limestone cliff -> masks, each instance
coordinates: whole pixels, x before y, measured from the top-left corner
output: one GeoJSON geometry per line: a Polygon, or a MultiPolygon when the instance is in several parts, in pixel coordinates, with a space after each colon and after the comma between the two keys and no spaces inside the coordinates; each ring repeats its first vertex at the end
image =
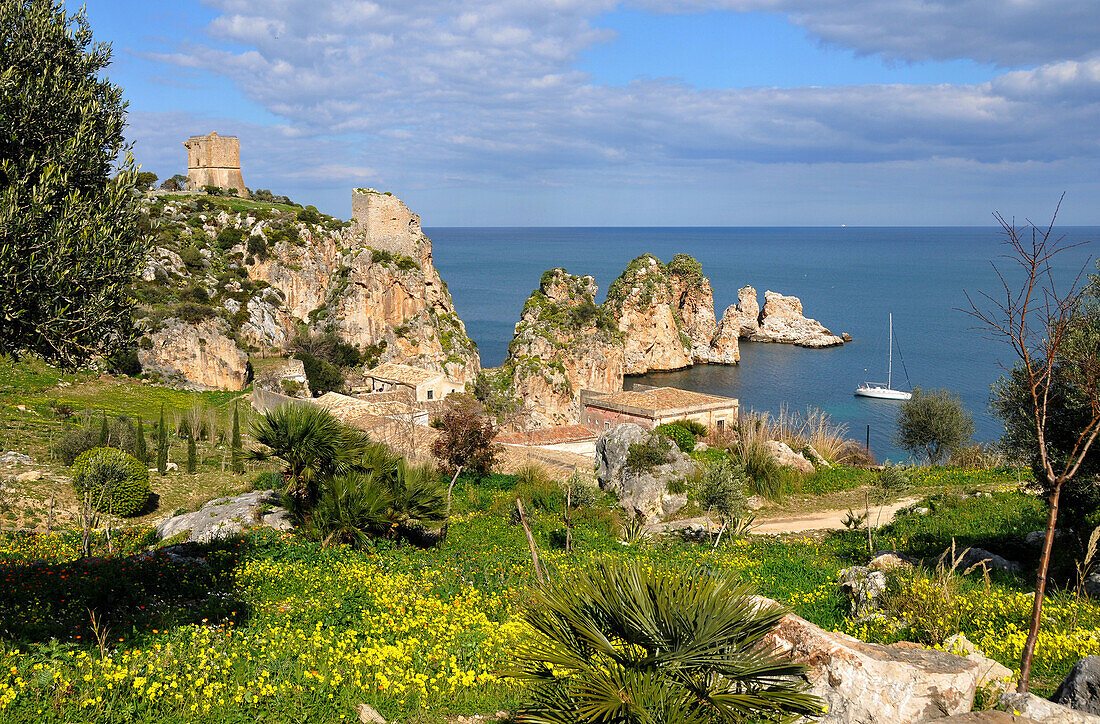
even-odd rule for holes
{"type": "Polygon", "coordinates": [[[171,319],[159,326],[149,337],[151,341],[147,348],[139,348],[138,356],[144,371],[159,374],[171,380],[179,380],[191,388],[208,389],[242,390],[248,383],[248,358],[230,335],[227,323],[223,319],[211,318],[190,324],[178,319],[171,319]]]}
{"type": "Polygon", "coordinates": [[[730,360],[727,350],[717,350],[712,343],[715,337],[716,327],[712,287],[709,279],[702,275],[702,265],[690,255],[677,254],[667,266],[672,286],[674,307],[682,329],[690,341],[690,349],[693,363],[736,363],[736,357],[730,360]]]}
{"type": "Polygon", "coordinates": [[[578,397],[582,389],[612,392],[621,390],[623,379],[623,341],[615,323],[595,301],[597,287],[593,277],[569,275],[564,269],[557,268],[544,273],[539,289],[533,292],[525,303],[521,319],[516,325],[507,360],[502,370],[510,379],[515,395],[522,400],[527,424],[534,427],[576,423],[579,411],[578,397]]]}
{"type": "Polygon", "coordinates": [[[624,339],[624,370],[626,374],[643,374],[648,371],[681,369],[693,365],[693,340],[683,328],[679,316],[679,303],[668,268],[652,255],[646,254],[632,260],[625,270],[610,286],[605,307],[616,321],[624,339]]]}
{"type": "MultiPolygon", "coordinates": [[[[474,379],[480,369],[480,359],[433,264],[431,242],[421,231],[419,220],[397,197],[356,189],[352,202],[369,195],[385,200],[376,204],[353,203],[360,215],[350,223],[324,216],[311,207],[301,209],[281,204],[224,200],[218,197],[177,195],[155,196],[146,201],[146,213],[156,242],[137,292],[144,318],[144,356],[159,368],[179,347],[166,346],[163,330],[179,330],[214,317],[224,322],[224,334],[241,350],[226,351],[227,359],[247,349],[283,350],[302,329],[315,333],[331,332],[378,362],[395,361],[443,372],[462,383],[474,379]]],[[[178,371],[186,380],[207,386],[221,386],[219,376],[187,368],[178,371]]]]}

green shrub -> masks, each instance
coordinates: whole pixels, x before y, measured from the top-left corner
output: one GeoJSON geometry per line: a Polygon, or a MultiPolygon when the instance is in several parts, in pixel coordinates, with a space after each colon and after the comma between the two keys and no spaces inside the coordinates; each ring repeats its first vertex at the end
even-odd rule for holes
{"type": "Polygon", "coordinates": [[[695,435],[687,429],[678,423],[668,423],[658,426],[655,430],[656,433],[667,437],[674,442],[681,451],[689,453],[694,450],[696,443],[695,435]]]}
{"type": "Polygon", "coordinates": [[[261,234],[254,234],[247,239],[247,253],[262,261],[268,259],[268,247],[266,239],[261,234]]]}
{"type": "Polygon", "coordinates": [[[73,484],[80,495],[90,491],[99,510],[122,516],[130,516],[141,510],[148,501],[151,493],[148,470],[145,465],[132,456],[115,448],[100,447],[89,450],[78,456],[72,466],[73,484]]]}
{"type": "Polygon", "coordinates": [[[205,266],[206,260],[197,247],[192,245],[181,248],[179,251],[180,258],[188,269],[199,270],[205,266]]]}
{"type": "Polygon", "coordinates": [[[216,310],[210,305],[191,302],[185,302],[178,305],[174,310],[175,316],[189,323],[197,323],[216,316],[216,310]]]}
{"type": "Polygon", "coordinates": [[[325,359],[320,359],[307,352],[301,351],[294,356],[302,361],[309,386],[314,395],[321,395],[327,392],[341,389],[344,382],[344,375],[340,368],[325,359]]]}
{"type": "Polygon", "coordinates": [[[311,205],[308,205],[304,208],[296,213],[296,219],[300,222],[308,224],[317,224],[322,221],[322,217],[318,209],[311,205]]]}
{"type": "Polygon", "coordinates": [[[672,443],[667,438],[657,435],[653,435],[646,441],[632,444],[629,448],[625,464],[626,470],[634,474],[646,473],[661,465],[671,462],[672,443]]]}
{"type": "Polygon", "coordinates": [[[686,419],[682,419],[673,422],[672,424],[677,425],[684,428],[691,433],[697,438],[702,438],[707,436],[708,432],[708,428],[703,424],[694,420],[686,419]]]}
{"type": "Polygon", "coordinates": [[[244,242],[246,235],[246,230],[229,227],[220,230],[216,237],[216,243],[219,249],[226,251],[235,246],[244,242]]]}
{"type": "Polygon", "coordinates": [[[111,373],[117,375],[136,376],[141,374],[142,370],[142,366],[139,360],[136,347],[132,345],[122,348],[108,356],[106,360],[107,364],[107,370],[111,373]]]}

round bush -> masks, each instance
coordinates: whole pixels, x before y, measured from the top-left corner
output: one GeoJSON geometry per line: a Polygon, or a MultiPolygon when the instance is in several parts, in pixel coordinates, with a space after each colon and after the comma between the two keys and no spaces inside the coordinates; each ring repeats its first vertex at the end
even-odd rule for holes
{"type": "Polygon", "coordinates": [[[655,432],[672,440],[681,451],[689,453],[694,450],[696,443],[696,438],[690,431],[676,423],[667,423],[659,426],[655,429],[655,432]]]}
{"type": "Polygon", "coordinates": [[[84,452],[77,457],[71,469],[74,486],[80,495],[90,490],[98,501],[104,488],[109,492],[97,506],[99,510],[122,516],[132,516],[145,505],[151,495],[150,477],[147,467],[131,455],[113,448],[99,447],[84,452]]]}

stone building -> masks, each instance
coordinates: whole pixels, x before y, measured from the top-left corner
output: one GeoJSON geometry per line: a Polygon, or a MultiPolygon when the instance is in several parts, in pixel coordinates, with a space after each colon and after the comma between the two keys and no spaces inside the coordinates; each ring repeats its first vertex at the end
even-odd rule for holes
{"type": "Polygon", "coordinates": [[[373,189],[355,188],[352,193],[352,230],[363,235],[364,243],[373,248],[416,258],[421,256],[420,244],[422,237],[420,215],[413,214],[401,200],[392,194],[379,192],[373,189]]]}
{"type": "Polygon", "coordinates": [[[738,399],[700,393],[669,387],[652,387],[638,386],[631,390],[608,394],[582,390],[580,398],[580,422],[594,432],[600,432],[624,423],[633,423],[650,430],[662,424],[685,419],[696,421],[711,429],[737,425],[739,403],[738,399]]]}
{"type": "Polygon", "coordinates": [[[205,186],[215,186],[225,189],[236,189],[238,196],[247,196],[247,191],[241,174],[239,152],[239,138],[231,136],[219,136],[215,131],[205,136],[193,136],[182,144],[188,149],[188,179],[185,189],[191,191],[201,190],[205,186]]]}
{"type": "Polygon", "coordinates": [[[369,387],[365,391],[380,393],[402,390],[408,391],[416,402],[440,401],[451,393],[462,391],[464,386],[449,378],[443,373],[391,362],[382,364],[364,373],[364,377],[369,387]]]}

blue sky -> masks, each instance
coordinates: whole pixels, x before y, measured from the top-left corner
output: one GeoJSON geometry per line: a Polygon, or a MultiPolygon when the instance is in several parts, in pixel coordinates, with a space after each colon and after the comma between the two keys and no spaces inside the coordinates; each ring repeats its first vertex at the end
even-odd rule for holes
{"type": "Polygon", "coordinates": [[[128,136],[143,167],[164,177],[185,170],[184,138],[213,130],[241,137],[243,175],[250,188],[269,188],[344,218],[350,213],[350,188],[363,185],[394,191],[422,216],[425,225],[989,225],[992,212],[1044,220],[1065,190],[1062,223],[1100,225],[1100,10],[1077,0],[640,0],[400,0],[214,0],[153,3],[128,0],[88,0],[87,11],[96,39],[111,42],[116,53],[109,74],[131,102],[128,136]]]}

